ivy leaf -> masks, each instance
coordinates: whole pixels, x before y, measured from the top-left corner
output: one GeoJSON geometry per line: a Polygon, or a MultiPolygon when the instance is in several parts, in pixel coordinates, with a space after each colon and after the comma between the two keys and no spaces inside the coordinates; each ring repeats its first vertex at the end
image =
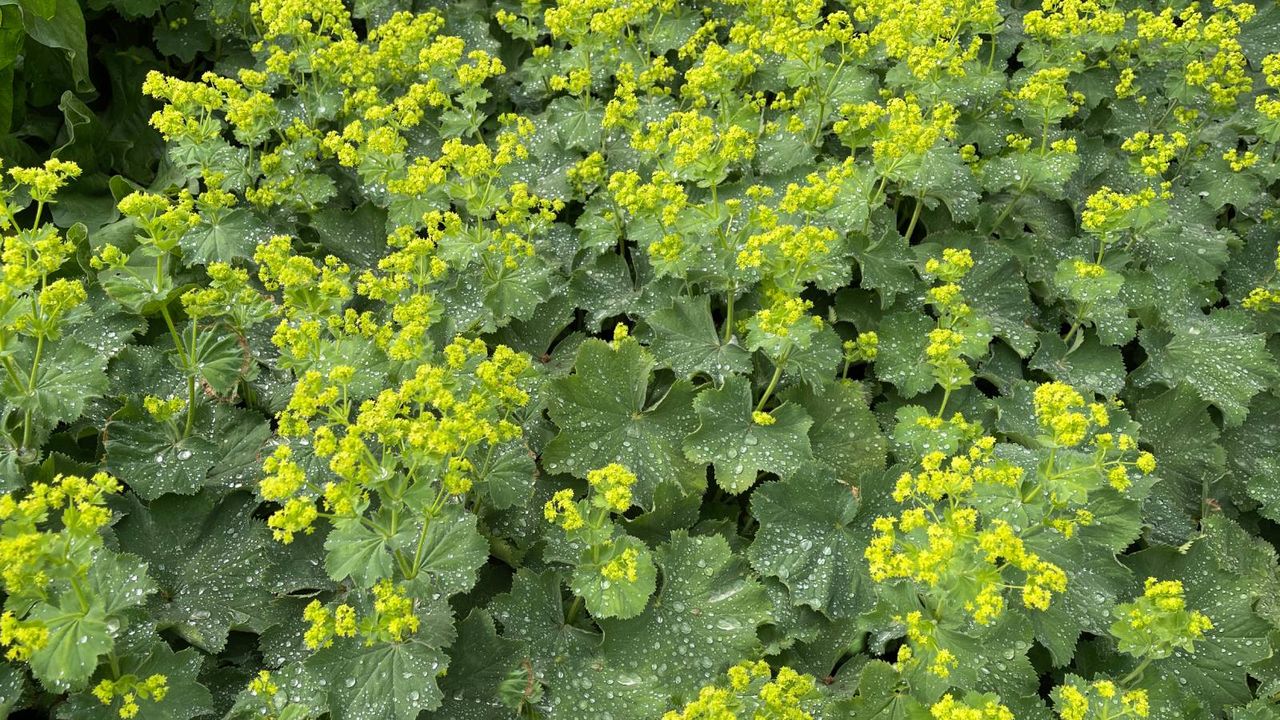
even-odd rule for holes
{"type": "Polygon", "coordinates": [[[773,472],[781,477],[788,477],[801,468],[812,456],[807,432],[813,422],[799,405],[787,402],[771,411],[772,424],[762,425],[753,421],[753,404],[751,386],[745,378],[735,376],[728,379],[722,388],[703,390],[693,402],[701,424],[685,441],[685,455],[694,461],[714,464],[716,482],[725,491],[736,494],[749,489],[761,471],[773,472]]]}
{"type": "Polygon", "coordinates": [[[680,443],[696,426],[691,387],[685,380],[673,383],[663,396],[650,403],[648,396],[653,359],[633,338],[623,341],[616,350],[603,340],[588,339],[579,348],[573,376],[552,381],[548,413],[561,431],[544,449],[543,462],[548,472],[567,472],[582,478],[590,471],[616,462],[625,466],[637,475],[636,498],[641,505],[649,505],[658,482],[673,479],[688,491],[697,491],[705,484],[705,469],[685,458],[680,443]]]}
{"type": "Polygon", "coordinates": [[[833,480],[812,475],[798,475],[790,479],[763,484],[752,493],[751,510],[760,525],[748,552],[752,567],[763,575],[777,577],[786,585],[794,604],[806,606],[833,616],[850,616],[870,606],[869,580],[864,572],[866,564],[863,554],[870,536],[869,522],[859,522],[859,504],[851,488],[833,480]]]}
{"type": "Polygon", "coordinates": [[[671,368],[680,377],[691,377],[699,373],[707,375],[719,384],[729,375],[749,372],[750,368],[750,354],[735,342],[723,342],[712,318],[709,295],[690,297],[678,297],[669,308],[654,313],[645,320],[654,333],[649,348],[660,365],[671,368]]]}
{"type": "Polygon", "coordinates": [[[640,540],[627,536],[623,536],[614,541],[598,560],[592,561],[590,551],[585,551],[583,561],[576,566],[571,581],[573,591],[582,597],[588,610],[597,619],[609,618],[628,619],[643,611],[656,586],[656,571],[650,550],[640,540]],[[636,577],[633,581],[627,578],[611,579],[602,574],[605,566],[621,557],[628,549],[636,553],[636,577]]]}
{"type": "Polygon", "coordinates": [[[226,646],[229,630],[244,629],[260,633],[276,621],[274,596],[267,588],[263,570],[273,563],[273,547],[263,524],[251,516],[257,504],[248,494],[233,494],[220,500],[209,491],[190,497],[170,495],[154,500],[149,508],[135,507],[115,528],[121,542],[147,560],[160,591],[150,604],[152,615],[160,626],[172,628],[189,643],[211,652],[219,652],[226,646]]]}
{"type": "Polygon", "coordinates": [[[1218,310],[1209,315],[1191,315],[1176,323],[1172,333],[1154,329],[1143,332],[1142,343],[1150,357],[1149,365],[1154,376],[1170,386],[1187,383],[1205,400],[1217,406],[1222,412],[1227,425],[1240,425],[1247,415],[1249,399],[1272,385],[1280,376],[1275,357],[1266,347],[1266,336],[1253,331],[1250,317],[1238,310],[1218,310]]]}

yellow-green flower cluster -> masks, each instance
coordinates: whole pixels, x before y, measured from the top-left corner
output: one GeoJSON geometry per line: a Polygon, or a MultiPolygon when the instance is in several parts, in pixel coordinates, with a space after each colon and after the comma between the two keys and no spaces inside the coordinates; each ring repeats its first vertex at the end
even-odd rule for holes
{"type": "Polygon", "coordinates": [[[1253,18],[1257,7],[1249,3],[1216,2],[1207,13],[1199,3],[1192,3],[1180,9],[1165,7],[1158,13],[1140,9],[1133,11],[1138,41],[1146,46],[1137,56],[1148,59],[1168,57],[1183,65],[1182,79],[1188,86],[1203,89],[1212,108],[1222,111],[1233,111],[1240,96],[1252,91],[1252,81],[1239,37],[1243,24],[1253,18]]]}
{"type": "Polygon", "coordinates": [[[813,716],[805,703],[815,695],[816,681],[812,676],[799,673],[787,666],[780,667],[775,677],[769,664],[763,661],[743,661],[727,670],[728,687],[712,684],[703,687],[696,698],[678,711],[670,711],[663,715],[663,720],[813,720],[813,716]]]}
{"type": "Polygon", "coordinates": [[[845,341],[842,345],[846,363],[863,362],[870,362],[875,360],[878,355],[879,345],[879,337],[875,331],[860,332],[853,340],[845,341]]]}
{"type": "Polygon", "coordinates": [[[1171,197],[1168,183],[1163,183],[1159,190],[1148,187],[1134,193],[1120,193],[1104,185],[1086,199],[1085,208],[1081,215],[1081,224],[1084,229],[1105,239],[1111,235],[1123,230],[1140,228],[1153,217],[1154,211],[1158,209],[1158,203],[1171,197]]]}
{"type": "Polygon", "coordinates": [[[882,516],[874,522],[875,533],[865,553],[873,581],[884,582],[902,579],[911,581],[922,594],[960,604],[978,624],[987,625],[1002,615],[1005,609],[1004,593],[1007,588],[1019,588],[1026,608],[1047,610],[1053,595],[1065,591],[1067,578],[1061,569],[1030,551],[1012,525],[1001,519],[984,519],[972,504],[979,486],[1019,489],[1022,481],[1023,469],[993,458],[994,438],[987,436],[976,439],[965,453],[949,457],[935,451],[923,457],[919,473],[902,473],[895,486],[893,500],[911,505],[896,516],[882,516]],[[1015,572],[1023,577],[1023,585],[1014,583],[1015,572]]]}
{"type": "Polygon", "coordinates": [[[636,582],[638,577],[638,567],[639,551],[635,548],[628,548],[601,567],[601,573],[604,578],[613,581],[617,581],[625,579],[630,582],[636,582]]]}
{"type": "MultiPolygon", "coordinates": [[[[1110,425],[1110,413],[1107,404],[1095,402],[1086,404],[1079,392],[1064,383],[1054,381],[1038,386],[1032,399],[1038,424],[1047,431],[1046,442],[1053,449],[1078,447],[1092,434],[1092,444],[1094,455],[1092,468],[1114,488],[1122,492],[1128,489],[1132,483],[1127,469],[1134,466],[1144,475],[1154,472],[1156,465],[1155,456],[1145,451],[1132,455],[1138,446],[1133,437],[1125,433],[1114,434],[1100,431],[1110,425]]],[[[1045,487],[1049,490],[1050,500],[1056,503],[1068,500],[1074,489],[1079,491],[1082,468],[1075,469],[1077,477],[1060,485],[1051,463],[1048,469],[1045,487]]],[[[1069,526],[1064,526],[1066,534],[1070,534],[1069,526]]]]}
{"type": "Polygon", "coordinates": [[[507,441],[519,436],[521,430],[508,417],[530,399],[519,383],[529,367],[528,357],[498,345],[490,356],[484,341],[458,338],[442,351],[444,363],[423,363],[396,388],[388,389],[356,406],[348,392],[356,370],[350,366],[336,366],[326,376],[314,370],[303,373],[285,410],[280,415],[280,433],[287,437],[311,438],[316,456],[329,459],[329,469],[339,478],[320,488],[308,482],[287,446],[278,447],[265,462],[260,491],[265,499],[284,503],[268,521],[278,539],[289,543],[297,532],[310,532],[318,513],[314,502],[320,495],[328,511],[345,517],[367,508],[369,493],[383,490],[377,481],[388,472],[388,461],[407,471],[410,483],[440,481],[440,494],[460,495],[470,490],[475,467],[465,455],[473,448],[507,441]],[[438,479],[422,469],[441,468],[438,479]]]}
{"type": "Polygon", "coordinates": [[[1144,594],[1130,603],[1118,605],[1112,613],[1119,619],[1111,626],[1111,632],[1117,638],[1120,651],[1145,659],[1159,659],[1167,657],[1177,649],[1193,653],[1195,641],[1202,639],[1205,633],[1214,627],[1212,621],[1202,611],[1187,609],[1183,585],[1179,580],[1160,580],[1149,576],[1144,583],[1144,594]]]}
{"type": "Polygon", "coordinates": [[[77,163],[56,158],[51,158],[38,167],[13,167],[8,170],[8,174],[17,185],[25,187],[33,200],[42,205],[52,203],[56,195],[70,181],[80,176],[82,170],[77,163]]]}
{"type": "Polygon", "coordinates": [[[871,27],[868,37],[874,45],[882,45],[890,58],[902,61],[917,80],[936,81],[943,74],[953,77],[965,77],[967,65],[975,60],[984,42],[981,36],[993,34],[1003,22],[996,3],[991,0],[963,0],[959,2],[895,0],[864,0],[853,5],[852,18],[871,27]]]}
{"type": "Polygon", "coordinates": [[[963,700],[957,700],[952,694],[947,693],[936,703],[929,708],[930,716],[935,720],[1015,720],[1012,711],[994,699],[982,696],[976,697],[968,697],[963,700]]]}
{"type": "Polygon", "coordinates": [[[1122,720],[1126,718],[1147,718],[1151,710],[1147,690],[1139,689],[1125,691],[1111,680],[1099,680],[1088,683],[1073,676],[1068,683],[1055,688],[1052,693],[1055,703],[1055,710],[1062,720],[1122,720]]]}
{"type": "Polygon", "coordinates": [[[1121,149],[1137,158],[1138,166],[1143,174],[1154,177],[1161,176],[1167,171],[1170,164],[1177,155],[1188,147],[1188,139],[1185,133],[1178,131],[1172,132],[1167,136],[1163,133],[1149,133],[1141,130],[1125,140],[1121,145],[1121,149]]]}
{"type": "Polygon", "coordinates": [[[5,560],[0,577],[12,607],[0,617],[0,645],[5,648],[5,657],[10,661],[27,662],[49,642],[49,628],[43,620],[24,617],[34,601],[46,601],[59,587],[83,588],[95,557],[104,548],[100,529],[110,522],[113,513],[106,505],[108,496],[120,492],[122,487],[116,479],[103,472],[89,478],[59,474],[49,481],[35,481],[20,500],[10,494],[0,495],[0,554],[5,560]],[[50,516],[59,510],[56,521],[50,516]]]}
{"type": "Polygon", "coordinates": [[[387,578],[372,587],[372,612],[363,618],[359,618],[355,608],[346,604],[339,604],[331,609],[317,600],[313,600],[304,610],[304,620],[311,623],[304,636],[304,642],[312,651],[331,646],[335,638],[347,638],[362,637],[366,645],[372,645],[378,642],[400,642],[417,631],[421,623],[414,609],[414,602],[403,589],[387,578]]]}
{"type": "Polygon", "coordinates": [[[544,504],[544,518],[547,522],[558,523],[568,533],[584,527],[584,521],[577,505],[573,500],[574,494],[572,490],[566,488],[556,492],[551,499],[544,504]]]}
{"type": "Polygon", "coordinates": [[[631,487],[636,481],[636,476],[624,466],[614,463],[602,468],[590,471],[587,476],[588,483],[594,491],[593,500],[594,505],[603,507],[613,512],[624,512],[630,508],[632,501],[631,487]]]}
{"type": "Polygon", "coordinates": [[[832,129],[856,146],[861,133],[870,132],[873,159],[882,177],[897,178],[901,172],[918,164],[926,153],[941,141],[955,138],[955,125],[960,113],[948,102],[939,102],[926,110],[917,96],[909,95],[904,97],[892,97],[884,104],[869,103],[843,106],[840,112],[846,118],[834,124],[832,129]]]}
{"type": "Polygon", "coordinates": [[[6,647],[5,656],[9,661],[24,662],[29,661],[34,653],[44,648],[48,643],[49,631],[46,625],[39,621],[20,621],[12,611],[5,611],[0,618],[0,646],[6,647]]]}
{"type": "Polygon", "coordinates": [[[103,705],[111,705],[119,698],[118,716],[127,720],[138,715],[140,708],[138,699],[159,703],[164,700],[168,692],[168,680],[164,674],[153,674],[144,679],[131,675],[126,675],[115,680],[103,679],[93,688],[92,693],[103,705]]]}
{"type": "Polygon", "coordinates": [[[940,258],[930,258],[924,265],[925,275],[940,282],[929,289],[927,298],[938,314],[936,327],[929,332],[925,353],[925,358],[931,367],[935,379],[947,394],[967,384],[972,379],[972,370],[964,356],[972,356],[979,346],[984,349],[990,336],[990,329],[986,320],[973,314],[971,308],[965,300],[960,282],[975,264],[968,249],[945,248],[940,258]]]}

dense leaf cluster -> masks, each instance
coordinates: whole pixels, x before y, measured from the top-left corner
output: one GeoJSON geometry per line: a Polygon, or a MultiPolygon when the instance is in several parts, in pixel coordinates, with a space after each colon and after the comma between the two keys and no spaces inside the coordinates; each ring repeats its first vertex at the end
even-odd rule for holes
{"type": "Polygon", "coordinates": [[[1280,455],[1280,154],[1280,10],[1273,2],[905,0],[515,0],[444,2],[393,0],[14,0],[0,4],[0,171],[0,592],[0,717],[19,710],[56,718],[416,720],[422,718],[1109,720],[1278,718],[1280,455]]]}

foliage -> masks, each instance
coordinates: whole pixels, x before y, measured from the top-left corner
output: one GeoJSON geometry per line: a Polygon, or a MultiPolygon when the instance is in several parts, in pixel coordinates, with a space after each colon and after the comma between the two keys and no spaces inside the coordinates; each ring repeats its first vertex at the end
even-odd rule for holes
{"type": "Polygon", "coordinates": [[[0,557],[0,716],[374,720],[539,718],[1048,720],[1263,718],[1276,716],[1280,517],[1280,202],[1280,13],[1272,3],[1118,0],[813,2],[262,0],[17,0],[0,4],[0,126],[8,121],[0,196],[0,557]]]}

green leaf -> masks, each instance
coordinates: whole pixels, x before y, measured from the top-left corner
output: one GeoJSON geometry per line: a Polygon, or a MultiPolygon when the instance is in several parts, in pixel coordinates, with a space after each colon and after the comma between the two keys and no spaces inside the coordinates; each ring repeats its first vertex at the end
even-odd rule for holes
{"type": "Polygon", "coordinates": [[[913,268],[913,259],[908,241],[893,226],[886,226],[881,232],[879,238],[873,242],[870,235],[859,233],[851,236],[852,252],[859,265],[862,287],[875,290],[879,293],[881,307],[886,308],[893,304],[898,294],[909,294],[917,290],[921,284],[913,268]]]}
{"type": "Polygon", "coordinates": [[[611,618],[626,619],[637,615],[643,611],[656,586],[656,571],[649,548],[635,538],[624,536],[617,539],[593,562],[590,550],[584,551],[584,558],[574,569],[571,584],[574,593],[582,597],[588,610],[597,619],[611,618]],[[636,553],[636,578],[632,580],[627,578],[611,579],[605,576],[602,571],[605,566],[621,557],[628,549],[636,553]]]}
{"type": "MultiPolygon", "coordinates": [[[[1217,442],[1220,432],[1209,412],[1209,407],[1189,386],[1182,385],[1157,395],[1137,399],[1134,405],[1136,418],[1142,425],[1141,439],[1150,445],[1157,461],[1156,473],[1161,479],[1158,491],[1146,500],[1146,513],[1152,536],[1172,545],[1183,544],[1194,532],[1202,507],[1204,489],[1226,474],[1227,456],[1217,442]]],[[[1258,426],[1251,422],[1250,434],[1257,435],[1258,426]]]]}
{"type": "Polygon", "coordinates": [[[541,259],[525,258],[513,269],[502,266],[495,271],[483,271],[484,304],[493,317],[493,323],[498,327],[504,326],[513,319],[527,319],[552,292],[549,270],[541,259]]]}
{"type": "Polygon", "coordinates": [[[94,90],[89,76],[87,38],[84,19],[80,4],[77,0],[55,0],[46,3],[41,12],[23,12],[23,24],[29,37],[41,45],[61,51],[69,63],[76,92],[88,92],[94,90]],[[53,12],[47,12],[51,4],[53,12]]]}
{"type": "MultiPolygon", "coordinates": [[[[31,410],[36,422],[51,429],[60,422],[71,422],[83,414],[87,400],[103,396],[109,388],[105,370],[107,359],[91,348],[75,340],[65,338],[53,343],[46,343],[29,392],[26,386],[18,387],[10,374],[3,375],[0,390],[6,401],[19,410],[31,410]]],[[[29,369],[34,356],[33,348],[25,346],[15,355],[15,361],[20,368],[29,369]]]]}
{"type": "Polygon", "coordinates": [[[380,580],[391,576],[393,569],[391,549],[387,538],[371,529],[355,518],[339,518],[334,520],[333,527],[325,541],[326,554],[324,564],[329,577],[340,582],[352,579],[358,588],[370,588],[380,580]]]}
{"type": "MultiPolygon", "coordinates": [[[[119,676],[132,675],[144,680],[155,674],[166,676],[167,691],[163,700],[138,699],[136,720],[184,720],[214,712],[213,698],[209,690],[197,680],[206,658],[192,647],[175,653],[165,642],[157,642],[144,648],[124,655],[118,661],[119,676]]],[[[63,720],[119,720],[121,701],[117,696],[111,704],[105,705],[88,691],[73,695],[65,705],[59,706],[57,717],[63,720]]],[[[106,674],[105,679],[114,679],[106,674]]]]}
{"type": "Polygon", "coordinates": [[[608,318],[628,313],[638,295],[630,274],[630,267],[624,258],[614,252],[608,252],[598,256],[575,270],[569,282],[569,297],[577,307],[588,308],[589,325],[597,327],[608,318]]]}
{"type": "Polygon", "coordinates": [[[859,517],[859,504],[852,488],[836,481],[816,476],[799,475],[791,479],[763,484],[751,494],[751,512],[760,525],[748,553],[753,568],[762,574],[779,578],[787,587],[794,602],[834,616],[850,616],[871,606],[872,595],[863,555],[870,537],[869,522],[859,517]]]}
{"type": "Polygon", "coordinates": [[[725,343],[715,327],[710,308],[710,298],[706,296],[676,297],[671,307],[657,312],[646,318],[646,322],[655,333],[649,347],[660,366],[671,368],[678,376],[690,378],[701,372],[721,384],[728,375],[744,373],[750,371],[750,354],[734,341],[725,343]]]}
{"type": "MultiPolygon", "coordinates": [[[[213,391],[220,395],[225,395],[234,390],[241,376],[248,366],[249,362],[245,348],[241,346],[239,337],[229,334],[213,334],[206,331],[198,334],[194,350],[195,361],[194,368],[213,391]]],[[[175,363],[179,362],[177,354],[170,357],[175,363]]]]}
{"type": "Polygon", "coordinates": [[[66,590],[57,597],[56,604],[37,602],[26,619],[43,622],[49,632],[47,643],[33,654],[29,663],[34,675],[44,687],[56,693],[83,689],[97,666],[98,658],[114,648],[119,631],[128,623],[127,611],[143,603],[153,588],[145,566],[133,555],[117,555],[108,551],[100,551],[95,558],[83,588],[66,590]]]}
{"type": "Polygon", "coordinates": [[[49,690],[56,693],[83,688],[97,667],[99,657],[111,650],[114,643],[105,613],[100,606],[83,610],[74,596],[62,598],[59,606],[38,604],[29,617],[45,623],[49,634],[46,644],[32,655],[30,666],[35,677],[49,690]]]}
{"type": "Polygon", "coordinates": [[[1101,345],[1093,335],[1081,330],[1082,340],[1070,347],[1055,333],[1042,333],[1039,338],[1039,347],[1028,365],[1033,369],[1042,370],[1057,380],[1068,383],[1078,389],[1109,397],[1117,396],[1124,387],[1126,374],[1122,355],[1118,348],[1101,345]]]}
{"type": "Polygon", "coordinates": [[[709,683],[733,663],[760,650],[757,628],[770,620],[770,602],[761,585],[750,577],[744,562],[734,556],[724,538],[713,536],[692,538],[679,531],[656,552],[663,575],[662,589],[641,616],[628,620],[601,620],[604,637],[598,656],[573,658],[573,666],[558,674],[549,699],[551,718],[607,717],[622,718],[659,716],[670,698],[691,698],[702,685],[709,683]]]}
{"type": "Polygon", "coordinates": [[[251,258],[257,245],[267,240],[272,233],[270,227],[252,211],[246,208],[236,208],[217,216],[215,221],[203,216],[201,222],[182,237],[181,244],[185,257],[200,264],[215,262],[230,263],[235,260],[251,258]]]}
{"type": "MultiPolygon", "coordinates": [[[[1264,394],[1255,397],[1251,405],[1248,424],[1228,428],[1223,434],[1219,457],[1223,448],[1232,472],[1250,496],[1261,504],[1260,512],[1269,519],[1280,523],[1280,401],[1274,394],[1264,394]]],[[[1203,434],[1188,437],[1204,438],[1203,434]]]]}
{"type": "MultiPolygon", "coordinates": [[[[476,572],[489,558],[489,543],[476,529],[477,517],[456,504],[447,504],[428,524],[424,535],[416,526],[411,536],[414,540],[413,545],[398,547],[407,558],[421,557],[416,567],[416,580],[427,585],[432,592],[448,596],[471,590],[476,585],[476,572]],[[421,538],[422,552],[418,553],[417,538],[421,538]]],[[[411,535],[403,533],[396,537],[397,541],[411,535]]]]}
{"type": "Polygon", "coordinates": [[[893,384],[904,398],[909,398],[927,391],[936,384],[930,367],[925,363],[925,350],[928,344],[928,334],[936,324],[922,313],[910,311],[897,311],[886,315],[877,331],[879,340],[878,354],[874,364],[875,375],[880,379],[893,384]]]}
{"type": "Polygon", "coordinates": [[[598,645],[599,637],[580,628],[566,623],[563,596],[563,578],[559,572],[552,570],[536,573],[526,567],[516,572],[509,592],[495,598],[491,605],[495,618],[503,625],[503,636],[523,642],[524,651],[531,660],[539,675],[546,675],[552,667],[568,658],[585,657],[598,645]]]}
{"type": "Polygon", "coordinates": [[[649,505],[658,482],[674,479],[688,491],[699,491],[705,484],[704,467],[686,459],[680,445],[696,424],[690,384],[677,380],[658,399],[649,399],[650,375],[655,360],[635,341],[628,338],[615,349],[604,341],[589,339],[580,345],[573,375],[550,382],[549,415],[561,431],[544,449],[543,464],[550,473],[567,472],[583,478],[590,471],[616,462],[625,466],[637,475],[636,498],[641,505],[649,505]]]}
{"type": "Polygon", "coordinates": [[[1219,513],[1205,517],[1205,533],[1184,552],[1163,545],[1133,554],[1126,561],[1134,570],[1137,578],[1179,579],[1183,583],[1187,608],[1203,611],[1214,625],[1196,645],[1194,655],[1177,648],[1170,658],[1155,661],[1142,677],[1141,685],[1147,685],[1154,679],[1175,676],[1185,692],[1207,704],[1213,713],[1221,713],[1223,706],[1243,704],[1252,699],[1247,677],[1250,666],[1272,654],[1268,636],[1273,628],[1255,613],[1254,606],[1261,599],[1272,600],[1280,590],[1276,577],[1276,551],[1263,540],[1251,536],[1219,513]]]}
{"type": "Polygon", "coordinates": [[[852,484],[864,474],[884,470],[886,455],[886,441],[874,416],[867,407],[867,393],[864,387],[853,382],[841,381],[816,387],[801,385],[789,389],[783,396],[789,402],[797,402],[814,421],[808,433],[814,466],[820,467],[834,478],[844,483],[852,484]]]}
{"type": "Polygon", "coordinates": [[[1176,324],[1172,333],[1151,329],[1143,332],[1142,342],[1150,357],[1149,365],[1154,376],[1169,385],[1188,384],[1205,400],[1217,406],[1222,412],[1227,425],[1240,425],[1247,415],[1249,400],[1257,393],[1271,386],[1280,376],[1275,357],[1267,348],[1265,335],[1253,332],[1249,316],[1238,310],[1218,310],[1209,315],[1190,315],[1176,324]]]}
{"type": "MultiPolygon", "coordinates": [[[[442,649],[414,636],[402,643],[377,643],[368,647],[359,639],[344,639],[315,653],[305,664],[317,677],[327,681],[330,710],[333,720],[415,720],[422,711],[434,709],[441,704],[443,694],[437,685],[437,679],[447,669],[448,659],[442,649]]],[[[432,612],[445,612],[435,607],[432,612]]]]}
{"type": "Polygon", "coordinates": [[[813,421],[798,404],[785,403],[771,411],[772,424],[762,425],[753,421],[753,402],[750,385],[745,379],[735,376],[727,380],[722,388],[703,390],[693,402],[700,420],[699,428],[685,439],[685,454],[693,461],[714,464],[716,482],[725,491],[736,494],[748,489],[763,470],[787,478],[812,458],[807,432],[813,421]]]}
{"type": "Polygon", "coordinates": [[[504,686],[515,672],[516,688],[521,698],[525,689],[540,689],[539,684],[528,679],[521,667],[521,643],[498,637],[492,617],[483,610],[473,610],[458,626],[458,637],[450,651],[449,671],[440,682],[445,700],[439,710],[425,717],[453,720],[506,720],[512,716],[512,708],[502,702],[506,697],[504,686]]]}
{"type": "Polygon", "coordinates": [[[1074,656],[1078,639],[1085,632],[1103,636],[1114,619],[1109,610],[1119,599],[1130,579],[1130,572],[1117,561],[1108,549],[1095,543],[1086,543],[1080,536],[1068,540],[1054,531],[1035,535],[1028,543],[1028,549],[1037,553],[1041,558],[1062,568],[1068,579],[1066,591],[1054,599],[1047,610],[1027,613],[1035,626],[1036,638],[1050,653],[1055,667],[1065,666],[1074,656]]]}
{"type": "Polygon", "coordinates": [[[262,631],[276,622],[275,597],[267,588],[266,570],[272,565],[274,549],[263,524],[251,516],[258,503],[243,493],[220,498],[207,491],[191,497],[167,495],[152,502],[149,508],[135,507],[115,528],[122,544],[147,560],[159,591],[148,607],[159,626],[172,628],[189,643],[213,653],[225,648],[230,630],[262,631]]]}
{"type": "Polygon", "coordinates": [[[522,440],[515,440],[506,443],[491,445],[482,452],[477,448],[472,454],[471,461],[478,470],[477,484],[486,490],[493,507],[500,510],[520,505],[531,497],[536,473],[534,458],[527,444],[522,440]]]}
{"type": "MultiPolygon", "coordinates": [[[[217,441],[196,432],[183,438],[180,430],[155,421],[138,404],[131,400],[110,418],[104,431],[107,471],[121,479],[144,500],[153,500],[167,493],[190,495],[201,489],[210,470],[219,461],[220,449],[217,441]]],[[[178,414],[177,422],[182,423],[184,414],[178,414]]]]}
{"type": "Polygon", "coordinates": [[[23,698],[23,694],[27,684],[26,673],[18,666],[8,661],[0,665],[0,717],[7,717],[23,698]]]}

